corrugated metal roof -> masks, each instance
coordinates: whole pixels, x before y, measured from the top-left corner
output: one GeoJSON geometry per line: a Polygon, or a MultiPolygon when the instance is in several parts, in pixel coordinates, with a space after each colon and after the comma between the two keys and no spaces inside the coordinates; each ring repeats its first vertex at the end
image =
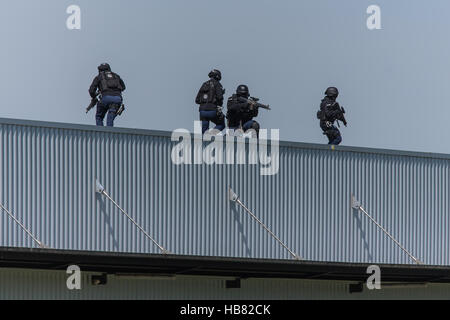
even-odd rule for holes
{"type": "MultiPolygon", "coordinates": [[[[46,244],[54,248],[69,249],[157,253],[157,249],[106,199],[95,193],[95,178],[99,179],[111,196],[139,222],[159,242],[175,254],[288,259],[289,255],[240,208],[227,200],[228,186],[232,187],[250,209],[299,255],[308,260],[383,263],[411,263],[408,257],[363,216],[350,208],[350,194],[355,194],[365,208],[408,249],[427,264],[446,265],[450,263],[449,215],[450,155],[396,151],[339,146],[332,150],[329,146],[289,142],[280,142],[280,171],[274,176],[260,176],[259,165],[174,165],[171,161],[171,150],[174,145],[168,132],[88,126],[8,119],[0,119],[0,200],[46,244]]],[[[0,219],[0,246],[34,246],[32,242],[5,214],[0,219]]]]}

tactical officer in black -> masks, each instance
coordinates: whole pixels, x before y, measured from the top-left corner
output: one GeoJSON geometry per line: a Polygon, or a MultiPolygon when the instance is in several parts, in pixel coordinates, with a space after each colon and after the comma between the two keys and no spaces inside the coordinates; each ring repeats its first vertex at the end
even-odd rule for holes
{"type": "Polygon", "coordinates": [[[195,101],[199,106],[200,119],[202,122],[202,134],[206,132],[209,128],[210,121],[216,124],[215,129],[222,131],[225,127],[225,118],[222,110],[224,90],[220,82],[221,78],[221,73],[219,70],[213,69],[208,75],[210,79],[203,83],[197,94],[195,101]]]}
{"type": "Polygon", "coordinates": [[[236,93],[231,96],[228,100],[227,105],[227,111],[228,127],[235,130],[239,128],[243,130],[244,132],[250,129],[254,129],[258,135],[260,127],[258,122],[252,119],[258,116],[258,108],[253,104],[239,100],[239,97],[244,97],[242,98],[248,99],[250,96],[248,87],[245,85],[239,85],[236,90],[236,93]]]}
{"type": "Polygon", "coordinates": [[[328,138],[330,145],[337,145],[341,143],[342,139],[340,132],[334,124],[335,121],[338,120],[343,122],[346,127],[347,123],[344,116],[344,109],[340,107],[338,102],[335,101],[339,93],[337,88],[333,87],[328,87],[325,92],[325,96],[320,105],[320,109],[317,114],[318,119],[320,119],[320,126],[324,133],[328,138]]]}
{"type": "Polygon", "coordinates": [[[108,113],[107,120],[107,126],[113,126],[114,120],[121,105],[123,100],[122,97],[122,92],[126,88],[124,83],[120,76],[112,72],[109,64],[103,62],[98,68],[99,74],[94,79],[89,89],[89,93],[92,98],[95,98],[97,94],[97,88],[102,96],[97,104],[96,121],[97,126],[103,126],[103,120],[107,112],[108,113]]]}

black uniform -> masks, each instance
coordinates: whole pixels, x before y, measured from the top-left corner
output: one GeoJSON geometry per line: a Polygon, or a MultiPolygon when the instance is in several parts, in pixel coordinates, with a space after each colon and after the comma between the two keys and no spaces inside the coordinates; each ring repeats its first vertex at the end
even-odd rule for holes
{"type": "Polygon", "coordinates": [[[202,133],[205,133],[209,128],[210,121],[216,124],[215,129],[222,131],[225,127],[225,117],[222,112],[224,90],[220,82],[221,78],[221,74],[219,70],[214,69],[207,75],[211,78],[202,84],[197,94],[195,101],[199,106],[200,119],[202,123],[202,133]]]}
{"type": "Polygon", "coordinates": [[[115,118],[123,101],[122,97],[122,93],[126,88],[124,83],[118,74],[112,72],[109,64],[105,63],[98,66],[99,74],[94,79],[89,89],[89,93],[92,98],[95,98],[97,94],[97,90],[101,93],[101,98],[97,104],[96,123],[99,126],[103,126],[103,119],[108,112],[107,121],[107,126],[113,126],[115,118]]]}
{"type": "Polygon", "coordinates": [[[244,102],[238,101],[238,94],[234,94],[227,100],[227,112],[228,126],[230,129],[234,129],[241,128],[245,131],[251,128],[256,129],[257,123],[253,118],[258,116],[258,108],[252,108],[251,104],[244,102]]]}
{"type": "Polygon", "coordinates": [[[342,114],[338,102],[336,102],[336,98],[327,96],[321,101],[320,108],[320,112],[319,116],[320,122],[320,126],[324,133],[328,138],[329,144],[338,145],[342,140],[340,132],[334,124],[335,121],[340,118],[342,114]]]}

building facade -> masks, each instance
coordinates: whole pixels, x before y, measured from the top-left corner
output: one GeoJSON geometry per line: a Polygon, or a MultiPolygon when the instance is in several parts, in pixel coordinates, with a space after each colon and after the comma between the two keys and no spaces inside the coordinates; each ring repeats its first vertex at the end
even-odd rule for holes
{"type": "MultiPolygon", "coordinates": [[[[294,252],[307,261],[322,261],[409,264],[414,262],[365,216],[351,207],[351,194],[355,195],[369,214],[385,228],[408,250],[427,265],[450,265],[449,212],[450,156],[446,155],[371,149],[286,142],[280,142],[278,158],[276,154],[276,143],[269,141],[268,155],[278,159],[279,168],[274,175],[262,175],[262,162],[241,164],[174,164],[174,151],[180,140],[172,141],[170,132],[100,127],[6,119],[0,119],[0,202],[40,240],[51,249],[121,252],[160,253],[159,249],[147,238],[105,197],[96,192],[96,179],[102,184],[109,195],[159,243],[173,254],[254,258],[291,259],[289,253],[280,245],[236,203],[229,201],[229,187],[238,195],[240,200],[294,252]]],[[[35,247],[35,243],[4,211],[0,218],[0,247],[35,247]]],[[[246,143],[247,155],[252,155],[251,143],[246,143]]],[[[210,143],[200,143],[202,153],[210,143]]],[[[260,146],[255,155],[261,159],[260,146]]]]}

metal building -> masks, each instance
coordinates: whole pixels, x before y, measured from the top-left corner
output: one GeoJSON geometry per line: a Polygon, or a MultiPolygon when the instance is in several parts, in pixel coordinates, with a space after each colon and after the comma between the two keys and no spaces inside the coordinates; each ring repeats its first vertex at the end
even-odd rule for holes
{"type": "MultiPolygon", "coordinates": [[[[245,142],[247,164],[229,164],[226,150],[223,154],[225,164],[175,164],[173,158],[179,141],[172,141],[170,132],[114,128],[6,119],[0,119],[0,203],[49,248],[64,250],[159,254],[160,250],[133,225],[107,198],[96,192],[96,179],[102,184],[109,195],[161,245],[174,255],[291,260],[290,253],[278,243],[236,203],[229,200],[229,188],[236,192],[242,202],[294,252],[304,261],[376,264],[410,264],[415,263],[360,211],[353,209],[351,199],[352,193],[369,214],[396,238],[405,248],[426,265],[450,265],[449,217],[450,155],[405,152],[340,146],[333,148],[323,145],[288,142],[280,142],[278,155],[276,142],[270,140],[268,151],[245,142]],[[271,160],[276,169],[273,175],[261,174],[268,164],[259,164],[271,160]],[[248,163],[252,158],[257,164],[248,163]]],[[[32,239],[3,210],[0,220],[0,247],[37,247],[32,239]]],[[[193,138],[191,160],[195,163],[195,155],[208,149],[208,142],[197,144],[193,138]]],[[[237,158],[239,144],[232,147],[237,158]]]]}
{"type": "MultiPolygon", "coordinates": [[[[161,244],[174,254],[289,259],[289,254],[240,208],[228,200],[228,187],[232,188],[247,206],[303,259],[318,261],[395,263],[412,263],[409,258],[367,218],[351,208],[350,199],[352,192],[373,217],[388,230],[408,249],[426,264],[445,265],[450,263],[449,214],[449,156],[443,155],[341,147],[332,150],[326,145],[280,142],[278,174],[261,176],[260,165],[174,164],[171,158],[172,149],[178,143],[172,141],[168,132],[98,127],[1,119],[0,124],[0,172],[1,178],[0,201],[42,241],[50,248],[126,252],[159,253],[158,249],[106,199],[95,192],[95,182],[97,178],[116,201],[161,244]]],[[[33,246],[32,240],[4,214],[0,221],[2,246],[33,246]]]]}

